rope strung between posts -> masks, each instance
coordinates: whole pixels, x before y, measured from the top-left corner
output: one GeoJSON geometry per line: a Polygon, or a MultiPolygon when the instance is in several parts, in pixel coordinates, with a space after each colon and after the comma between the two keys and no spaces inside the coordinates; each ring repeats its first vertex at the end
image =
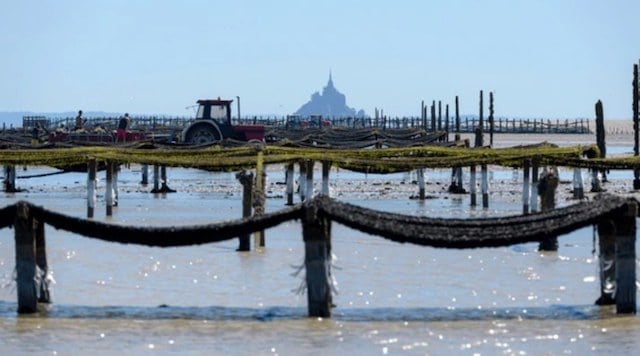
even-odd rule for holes
{"type": "Polygon", "coordinates": [[[548,237],[567,233],[578,228],[594,224],[603,216],[616,213],[631,201],[636,200],[612,196],[602,197],[595,201],[585,202],[539,214],[480,219],[450,219],[419,217],[381,212],[333,200],[324,196],[314,199],[314,204],[319,204],[319,212],[325,214],[330,219],[355,229],[401,243],[411,243],[419,245],[446,248],[470,248],[506,246],[523,243],[540,241],[548,237]]]}
{"type": "Polygon", "coordinates": [[[243,235],[270,228],[291,220],[299,219],[301,212],[300,206],[285,209],[274,213],[238,220],[213,224],[178,227],[132,227],[105,223],[72,217],[57,213],[28,203],[19,202],[23,204],[29,204],[35,218],[56,228],[76,233],[81,235],[106,241],[160,247],[169,247],[186,246],[225,241],[243,235]]]}

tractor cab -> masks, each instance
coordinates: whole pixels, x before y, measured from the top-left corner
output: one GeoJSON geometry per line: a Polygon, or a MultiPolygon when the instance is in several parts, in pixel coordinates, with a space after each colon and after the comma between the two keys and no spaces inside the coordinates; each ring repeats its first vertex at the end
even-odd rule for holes
{"type": "Polygon", "coordinates": [[[196,120],[205,120],[212,119],[225,124],[231,125],[231,104],[234,100],[222,100],[218,98],[213,100],[197,100],[198,108],[196,115],[196,120]]]}

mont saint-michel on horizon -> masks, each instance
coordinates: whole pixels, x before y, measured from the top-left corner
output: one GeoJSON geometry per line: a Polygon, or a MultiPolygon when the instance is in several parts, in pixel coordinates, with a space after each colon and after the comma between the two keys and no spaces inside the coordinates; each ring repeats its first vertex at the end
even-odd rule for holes
{"type": "Polygon", "coordinates": [[[331,118],[344,117],[365,117],[366,115],[363,109],[357,110],[346,105],[346,96],[338,91],[335,87],[332,79],[332,75],[330,72],[327,85],[323,88],[322,93],[316,92],[313,93],[309,101],[301,106],[294,114],[295,115],[303,117],[308,117],[314,115],[320,115],[323,117],[331,118]]]}

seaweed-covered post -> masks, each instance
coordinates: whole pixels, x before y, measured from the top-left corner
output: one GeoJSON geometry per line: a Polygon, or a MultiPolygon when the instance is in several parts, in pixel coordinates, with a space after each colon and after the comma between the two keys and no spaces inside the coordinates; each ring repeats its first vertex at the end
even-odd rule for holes
{"type": "Polygon", "coordinates": [[[481,182],[482,200],[483,208],[488,208],[489,206],[489,190],[488,173],[488,169],[486,164],[482,164],[481,167],[481,182]]]}
{"type": "Polygon", "coordinates": [[[330,278],[330,225],[328,219],[319,215],[316,205],[310,204],[306,206],[304,215],[302,219],[303,237],[305,245],[305,262],[308,305],[308,313],[310,317],[331,317],[331,299],[332,301],[330,278]]]}
{"type": "Polygon", "coordinates": [[[305,163],[307,164],[306,177],[306,197],[310,199],[313,197],[313,180],[314,166],[315,162],[313,160],[309,160],[305,163]]]}
{"type": "MultiPolygon", "coordinates": [[[[254,211],[255,215],[258,216],[263,215],[265,211],[265,179],[266,173],[264,169],[264,154],[263,150],[264,148],[261,144],[254,147],[257,151],[255,184],[254,211]]],[[[264,229],[260,231],[256,231],[254,235],[254,244],[255,248],[261,247],[265,247],[265,234],[264,229]]]]}
{"type": "MultiPolygon", "coordinates": [[[[544,212],[555,209],[555,192],[559,182],[559,179],[557,169],[545,170],[542,174],[538,186],[538,194],[540,195],[541,203],[541,211],[544,212]]],[[[539,244],[539,251],[558,251],[558,245],[557,236],[549,236],[539,244]]]]}
{"type": "Polygon", "coordinates": [[[442,129],[442,104],[440,100],[438,102],[438,124],[437,122],[438,127],[438,131],[441,131],[442,129]]]}
{"type": "Polygon", "coordinates": [[[577,167],[574,168],[573,181],[573,198],[576,199],[580,199],[580,200],[584,199],[584,188],[581,169],[577,167]]]}
{"type": "Polygon", "coordinates": [[[290,206],[294,204],[294,167],[294,163],[289,163],[287,164],[286,173],[286,191],[287,201],[286,205],[290,206]]]}
{"type": "Polygon", "coordinates": [[[148,184],[149,168],[148,164],[143,164],[141,168],[142,174],[141,182],[140,184],[145,186],[148,184]]]}
{"type": "Polygon", "coordinates": [[[51,303],[51,297],[49,289],[49,284],[50,280],[49,275],[49,271],[46,253],[45,231],[43,222],[33,219],[33,230],[35,234],[36,258],[37,272],[39,275],[37,282],[39,283],[38,290],[38,302],[43,303],[51,303]]]}
{"type": "Polygon", "coordinates": [[[614,217],[614,221],[616,232],[615,253],[616,275],[616,287],[615,296],[617,313],[636,313],[636,296],[637,292],[636,281],[636,253],[635,249],[636,241],[636,218],[638,211],[638,207],[636,202],[629,200],[625,206],[622,214],[618,214],[614,217]]]}
{"type": "MultiPolygon", "coordinates": [[[[632,104],[633,114],[634,140],[634,156],[639,156],[640,154],[640,95],[640,89],[638,71],[638,65],[634,63],[633,80],[633,94],[632,96],[633,100],[632,104]]],[[[640,169],[634,169],[634,176],[633,187],[635,191],[640,189],[640,169]]]]}
{"type": "Polygon", "coordinates": [[[530,159],[524,159],[523,164],[523,193],[522,197],[523,207],[523,214],[525,215],[529,214],[529,209],[531,188],[530,181],[530,159]]]}
{"type": "Polygon", "coordinates": [[[113,206],[113,166],[114,168],[113,162],[107,160],[106,165],[106,177],[105,198],[106,212],[106,216],[112,216],[113,206]]]}
{"type": "Polygon", "coordinates": [[[35,241],[33,227],[33,218],[30,211],[29,206],[26,202],[18,202],[16,205],[16,212],[14,225],[15,229],[15,247],[16,269],[16,275],[18,306],[18,313],[35,313],[37,310],[38,292],[38,286],[36,281],[38,280],[36,264],[35,241]]]}
{"type": "Polygon", "coordinates": [[[329,196],[329,175],[331,166],[331,162],[329,161],[323,161],[322,164],[322,194],[326,196],[329,196]]]}
{"type": "Polygon", "coordinates": [[[470,206],[474,208],[477,204],[476,195],[477,190],[476,183],[476,166],[471,164],[470,169],[470,206]]]}
{"type": "Polygon", "coordinates": [[[599,253],[598,257],[600,284],[600,296],[595,303],[597,305],[611,305],[615,304],[615,298],[614,296],[616,287],[615,258],[616,253],[615,248],[615,243],[616,227],[612,219],[606,218],[598,222],[597,228],[598,234],[598,239],[599,253]]]}
{"type": "MultiPolygon", "coordinates": [[[[244,170],[243,170],[235,175],[241,184],[243,188],[242,207],[242,217],[244,218],[251,217],[252,213],[253,189],[253,180],[254,178],[252,173],[248,173],[244,170]]],[[[237,251],[250,251],[250,237],[248,234],[246,235],[239,236],[239,246],[237,251]]]]}
{"type": "Polygon", "coordinates": [[[446,137],[445,135],[446,140],[444,141],[448,142],[449,140],[449,132],[450,128],[449,123],[450,119],[449,118],[449,104],[446,104],[445,109],[445,127],[446,137]]]}
{"type": "Polygon", "coordinates": [[[97,194],[96,190],[97,176],[97,163],[96,158],[92,157],[88,159],[88,168],[87,191],[87,218],[94,218],[94,211],[96,204],[97,194]]]}
{"type": "Polygon", "coordinates": [[[539,157],[534,157],[531,161],[531,188],[530,199],[531,197],[530,205],[530,209],[532,213],[538,212],[538,187],[539,165],[540,161],[539,157]]]}
{"type": "Polygon", "coordinates": [[[161,184],[162,184],[161,188],[161,192],[164,193],[171,193],[175,192],[175,190],[170,188],[168,185],[167,171],[166,166],[162,166],[161,169],[161,184]]]}

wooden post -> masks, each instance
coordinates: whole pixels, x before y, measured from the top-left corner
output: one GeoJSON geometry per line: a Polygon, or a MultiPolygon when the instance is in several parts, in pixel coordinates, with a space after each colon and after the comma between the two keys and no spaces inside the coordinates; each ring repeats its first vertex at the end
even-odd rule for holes
{"type": "MultiPolygon", "coordinates": [[[[555,192],[559,182],[559,178],[556,169],[543,172],[538,185],[538,191],[541,201],[541,211],[544,212],[555,209],[555,192]]],[[[539,247],[539,251],[558,251],[558,245],[557,236],[548,236],[548,238],[540,242],[539,247]]]]}
{"type": "Polygon", "coordinates": [[[418,170],[417,168],[417,180],[419,188],[419,200],[424,200],[425,198],[425,185],[424,170],[423,168],[419,168],[418,170]]]}
{"type": "Polygon", "coordinates": [[[97,164],[96,159],[92,157],[88,161],[88,168],[87,191],[87,218],[94,218],[94,212],[96,204],[97,196],[96,188],[97,182],[97,164]]]}
{"type": "Polygon", "coordinates": [[[431,110],[431,127],[433,132],[436,132],[437,130],[436,115],[436,111],[435,100],[432,101],[431,110]]]}
{"type": "Polygon", "coordinates": [[[575,169],[574,167],[573,186],[573,198],[576,199],[580,199],[580,200],[584,199],[584,189],[581,170],[580,168],[576,167],[575,169]]]}
{"type": "Polygon", "coordinates": [[[5,192],[10,193],[18,192],[19,191],[16,186],[16,173],[15,166],[13,165],[6,165],[5,168],[5,173],[4,188],[5,192]]]}
{"type": "MultiPolygon", "coordinates": [[[[606,148],[605,135],[606,135],[604,123],[604,117],[602,101],[598,100],[595,105],[596,123],[596,140],[597,146],[600,152],[600,158],[606,158],[606,148]]],[[[592,182],[592,191],[597,192],[603,191],[599,184],[601,182],[598,180],[593,180],[599,185],[595,187],[592,182]]],[[[606,170],[601,170],[603,181],[607,182],[606,174],[606,170]]],[[[598,170],[594,168],[594,178],[598,178],[598,170]]]]}
{"type": "Polygon", "coordinates": [[[306,179],[306,197],[310,199],[313,198],[313,180],[314,166],[315,162],[312,160],[308,160],[307,162],[306,179]]]}
{"type": "Polygon", "coordinates": [[[493,146],[493,142],[494,126],[494,101],[493,92],[490,92],[489,95],[490,99],[489,100],[489,116],[488,121],[489,119],[490,140],[490,146],[494,147],[493,146]]]}
{"type": "Polygon", "coordinates": [[[286,205],[290,206],[294,204],[294,164],[290,162],[287,166],[286,175],[286,191],[287,201],[286,205]]]}
{"type": "Polygon", "coordinates": [[[477,166],[474,165],[470,166],[470,203],[471,207],[475,207],[477,205],[476,196],[477,189],[476,184],[476,167],[477,166]]]}
{"type": "Polygon", "coordinates": [[[614,296],[616,287],[615,258],[616,227],[613,221],[607,218],[600,221],[597,226],[598,230],[599,253],[598,257],[600,284],[600,296],[595,303],[597,305],[611,305],[615,304],[615,298],[614,296]]]}
{"type": "Polygon", "coordinates": [[[455,122],[456,127],[455,129],[458,134],[460,131],[460,125],[459,106],[459,100],[457,95],[455,98],[455,108],[456,124],[455,122]]]}
{"type": "Polygon", "coordinates": [[[303,230],[303,238],[305,245],[305,258],[306,280],[308,296],[308,313],[310,317],[331,317],[331,302],[332,298],[331,294],[330,273],[330,225],[328,219],[319,217],[314,206],[309,206],[306,210],[305,214],[302,220],[303,230]]]}
{"type": "Polygon", "coordinates": [[[119,198],[118,185],[118,173],[120,168],[120,164],[113,164],[112,178],[113,198],[113,205],[117,207],[118,205],[119,198]]]}
{"type": "Polygon", "coordinates": [[[106,216],[112,216],[113,202],[113,163],[110,161],[106,161],[106,179],[105,196],[106,212],[106,216]]]}
{"type": "Polygon", "coordinates": [[[529,206],[531,198],[530,197],[531,190],[530,179],[530,159],[525,159],[523,162],[523,193],[522,197],[523,205],[523,214],[525,215],[529,214],[529,206]]]}
{"type": "Polygon", "coordinates": [[[438,131],[441,131],[442,129],[442,108],[441,101],[438,101],[438,131]]]}
{"type": "Polygon", "coordinates": [[[305,201],[306,197],[307,189],[306,190],[307,181],[306,176],[307,165],[306,161],[301,161],[299,164],[299,185],[298,189],[301,202],[305,201]]]}
{"type": "Polygon", "coordinates": [[[636,279],[636,253],[635,249],[636,241],[636,218],[638,211],[637,203],[630,201],[625,207],[623,213],[614,217],[614,221],[616,233],[615,250],[616,289],[615,291],[616,309],[617,313],[636,313],[636,296],[637,292],[636,279]]]}
{"type": "Polygon", "coordinates": [[[38,302],[43,303],[51,303],[51,297],[49,289],[50,278],[46,253],[45,230],[44,223],[33,219],[33,227],[35,234],[36,258],[36,264],[38,268],[37,272],[40,277],[36,280],[39,284],[38,293],[39,291],[38,302]]]}
{"type": "Polygon", "coordinates": [[[488,173],[488,169],[486,164],[482,164],[481,167],[481,182],[482,200],[483,208],[488,208],[489,206],[489,192],[488,173]]]}
{"type": "MultiPolygon", "coordinates": [[[[265,192],[264,185],[266,173],[264,171],[264,157],[263,148],[261,145],[256,147],[257,151],[256,170],[255,184],[254,211],[255,215],[259,216],[264,214],[265,210],[265,192]]],[[[256,248],[265,246],[265,234],[264,229],[260,231],[256,231],[254,235],[254,247],[256,248]]]]}
{"type": "Polygon", "coordinates": [[[483,142],[484,121],[483,114],[483,92],[481,89],[480,93],[479,110],[479,121],[478,125],[479,131],[477,134],[478,135],[476,139],[477,139],[479,144],[476,144],[476,147],[481,147],[484,145],[483,142]]]}
{"type": "Polygon", "coordinates": [[[149,168],[148,164],[143,164],[141,168],[142,171],[142,175],[141,184],[146,186],[148,184],[149,168]]]}
{"type": "MultiPolygon", "coordinates": [[[[252,217],[253,184],[254,177],[252,173],[248,173],[244,170],[236,174],[236,177],[240,182],[243,187],[242,208],[243,206],[242,218],[252,217]]],[[[239,236],[239,246],[237,251],[250,251],[250,235],[245,235],[239,236]]]]}
{"type": "Polygon", "coordinates": [[[538,212],[538,186],[539,164],[539,157],[534,157],[531,161],[531,188],[530,199],[531,197],[530,205],[530,209],[532,213],[538,212]]]}
{"type": "MultiPolygon", "coordinates": [[[[634,138],[634,156],[640,156],[640,144],[639,140],[640,136],[640,87],[638,71],[638,65],[634,63],[633,78],[633,94],[632,96],[633,100],[632,104],[633,116],[634,138]]],[[[633,186],[634,190],[640,190],[640,169],[634,169],[634,177],[633,186]]]]}
{"type": "Polygon", "coordinates": [[[151,192],[154,193],[159,193],[160,191],[160,180],[159,167],[158,165],[154,165],[153,170],[154,168],[154,180],[153,184],[154,186],[151,192]]]}
{"type": "Polygon", "coordinates": [[[323,161],[322,164],[322,194],[326,196],[330,196],[329,187],[329,177],[331,165],[331,161],[323,161]]]}
{"type": "Polygon", "coordinates": [[[15,247],[16,269],[16,275],[18,306],[18,313],[35,313],[37,309],[38,294],[36,261],[35,244],[32,217],[30,213],[28,204],[24,202],[18,202],[16,205],[16,213],[14,225],[15,229],[15,247]]]}

